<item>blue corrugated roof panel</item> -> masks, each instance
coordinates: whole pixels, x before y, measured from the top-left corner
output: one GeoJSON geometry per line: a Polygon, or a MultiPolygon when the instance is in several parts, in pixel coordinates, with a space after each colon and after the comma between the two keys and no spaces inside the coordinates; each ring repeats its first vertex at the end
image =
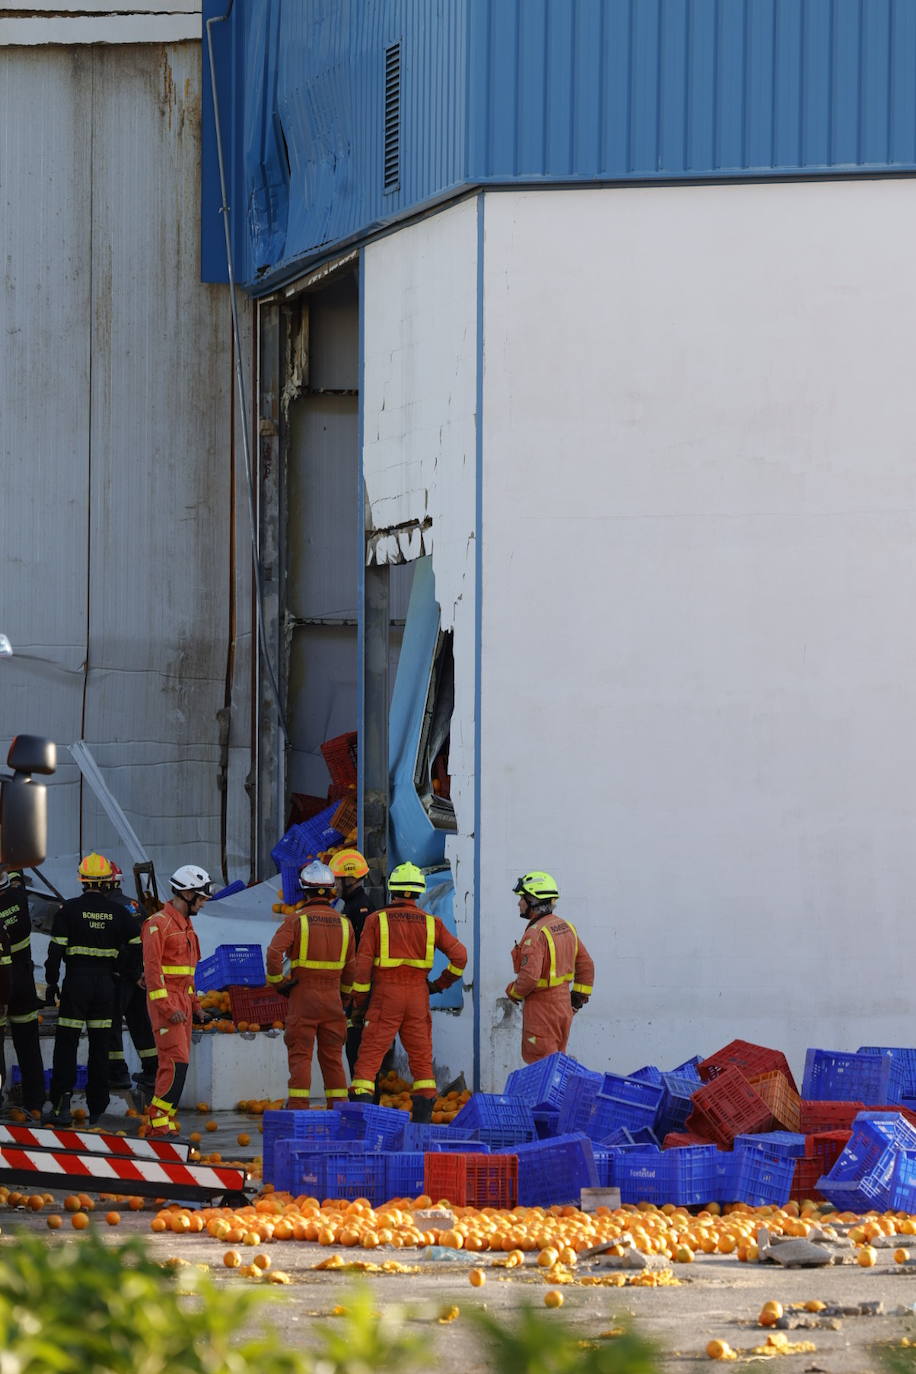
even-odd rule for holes
{"type": "MultiPolygon", "coordinates": [[[[292,270],[385,222],[467,186],[910,171],[916,168],[916,4],[909,0],[501,0],[237,0],[227,24],[213,26],[232,189],[231,219],[238,277],[250,285],[292,270]]],[[[204,274],[217,277],[222,250],[208,130],[204,132],[204,274]]],[[[223,0],[205,0],[205,19],[223,12],[223,0]]]]}

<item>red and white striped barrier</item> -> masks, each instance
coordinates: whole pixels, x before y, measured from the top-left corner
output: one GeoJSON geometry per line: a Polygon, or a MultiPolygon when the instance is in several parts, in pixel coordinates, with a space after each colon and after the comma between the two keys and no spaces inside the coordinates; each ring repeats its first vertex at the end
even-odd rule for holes
{"type": "Polygon", "coordinates": [[[144,1139],[107,1133],[82,1132],[65,1128],[14,1126],[0,1125],[0,1147],[4,1146],[83,1153],[100,1153],[184,1164],[189,1158],[190,1146],[185,1143],[174,1143],[166,1139],[144,1139]]]}
{"type": "Polygon", "coordinates": [[[223,1194],[242,1194],[248,1175],[237,1169],[135,1158],[5,1147],[0,1147],[0,1183],[14,1182],[28,1186],[58,1188],[67,1181],[92,1186],[92,1190],[119,1194],[164,1197],[174,1195],[181,1198],[200,1200],[223,1194]]]}

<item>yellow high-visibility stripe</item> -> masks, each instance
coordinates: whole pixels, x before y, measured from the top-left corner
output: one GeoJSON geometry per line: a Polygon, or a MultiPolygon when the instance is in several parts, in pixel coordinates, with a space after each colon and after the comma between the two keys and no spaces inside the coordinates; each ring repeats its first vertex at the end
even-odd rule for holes
{"type": "Polygon", "coordinates": [[[67,947],[68,941],[68,937],[52,936],[51,939],[51,943],[60,944],[67,947]]]}
{"type": "Polygon", "coordinates": [[[354,982],[351,988],[352,993],[360,993],[369,992],[371,989],[371,983],[361,984],[354,982]]]}
{"type": "Polygon", "coordinates": [[[172,1108],[172,1104],[165,1100],[154,1096],[151,1100],[151,1106],[155,1107],[168,1113],[172,1108]]]}
{"type": "Polygon", "coordinates": [[[150,1000],[155,1000],[168,997],[168,990],[164,989],[151,990],[148,995],[150,1000]]]}
{"type": "Polygon", "coordinates": [[[111,1019],[104,1019],[88,1020],[86,1024],[88,1029],[111,1029],[112,1023],[111,1019]]]}
{"type": "Polygon", "coordinates": [[[352,985],[345,985],[341,982],[340,992],[345,995],[350,995],[353,990],[352,985]]]}
{"type": "Polygon", "coordinates": [[[351,1080],[351,1089],[356,1092],[365,1092],[372,1093],[375,1087],[374,1082],[367,1080],[360,1080],[355,1078],[351,1080]]]}
{"type": "Polygon", "coordinates": [[[415,1091],[422,1089],[436,1089],[436,1084],[435,1080],[414,1080],[412,1086],[412,1090],[415,1091]]]}
{"type": "Polygon", "coordinates": [[[573,983],[572,987],[572,991],[588,996],[591,996],[593,992],[593,986],[583,984],[573,983]]]}
{"type": "Polygon", "coordinates": [[[81,1031],[84,1025],[84,1021],[59,1016],[57,1022],[58,1026],[67,1028],[76,1029],[81,1031]]]}
{"type": "Polygon", "coordinates": [[[0,959],[0,966],[12,966],[12,958],[9,956],[2,956],[0,959]]]}
{"type": "Polygon", "coordinates": [[[161,972],[166,976],[178,976],[193,975],[195,971],[195,966],[162,966],[161,972]]]}
{"type": "Polygon", "coordinates": [[[508,990],[508,996],[513,1000],[520,1002],[524,1000],[523,998],[519,996],[515,989],[514,983],[508,990]]]}
{"type": "Polygon", "coordinates": [[[272,975],[268,974],[266,981],[270,984],[279,983],[283,981],[283,973],[272,975]]]}
{"type": "MultiPolygon", "coordinates": [[[[549,949],[549,974],[547,979],[538,979],[537,988],[556,987],[568,982],[572,982],[574,975],[572,971],[567,974],[557,975],[557,956],[555,942],[551,932],[544,926],[541,931],[547,942],[549,949]]],[[[575,930],[570,926],[576,940],[576,953],[578,948],[578,940],[575,930]]]]}
{"type": "Polygon", "coordinates": [[[426,912],[426,951],[424,959],[392,958],[390,954],[390,930],[388,913],[382,910],[378,914],[380,934],[380,947],[379,954],[374,960],[375,965],[382,968],[391,968],[405,966],[429,969],[433,966],[435,945],[435,917],[426,912]]]}
{"type": "Polygon", "coordinates": [[[300,949],[299,958],[290,961],[291,968],[301,967],[310,969],[331,970],[338,970],[343,968],[346,962],[349,940],[349,920],[341,914],[339,918],[341,925],[341,949],[339,959],[330,961],[310,960],[308,956],[309,926],[307,914],[303,914],[300,918],[300,949]]]}
{"type": "Polygon", "coordinates": [[[30,945],[30,936],[28,936],[14,944],[11,945],[11,953],[14,954],[28,949],[30,945]]]}
{"type": "Polygon", "coordinates": [[[460,977],[464,971],[464,967],[459,967],[451,963],[448,963],[446,972],[456,977],[460,977]]]}
{"type": "Polygon", "coordinates": [[[25,1024],[38,1020],[39,1013],[36,1009],[28,1013],[15,1015],[10,1012],[9,1019],[12,1024],[25,1024]]]}
{"type": "Polygon", "coordinates": [[[310,1097],[310,1089],[288,1088],[288,1097],[310,1097]]]}
{"type": "Polygon", "coordinates": [[[344,1098],[348,1096],[348,1090],[344,1088],[335,1090],[334,1089],[326,1090],[325,1094],[327,1098],[344,1098]]]}
{"type": "Polygon", "coordinates": [[[115,958],[118,956],[120,951],[116,948],[98,948],[78,946],[69,946],[67,952],[68,956],[76,955],[90,957],[115,958]]]}

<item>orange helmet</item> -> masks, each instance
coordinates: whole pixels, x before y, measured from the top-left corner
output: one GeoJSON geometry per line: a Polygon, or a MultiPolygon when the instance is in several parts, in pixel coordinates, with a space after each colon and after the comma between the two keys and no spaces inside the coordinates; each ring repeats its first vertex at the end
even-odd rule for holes
{"type": "Polygon", "coordinates": [[[365,858],[358,850],[350,848],[342,850],[332,855],[328,865],[336,878],[362,878],[369,872],[369,866],[365,858]]]}
{"type": "Polygon", "coordinates": [[[94,884],[104,882],[110,882],[113,876],[113,867],[111,861],[95,851],[83,857],[78,869],[78,874],[81,882],[94,884]]]}

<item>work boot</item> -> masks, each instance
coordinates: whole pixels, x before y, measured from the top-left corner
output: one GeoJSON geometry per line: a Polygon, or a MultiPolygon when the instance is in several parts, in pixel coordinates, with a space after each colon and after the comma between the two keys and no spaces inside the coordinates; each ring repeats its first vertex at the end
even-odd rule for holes
{"type": "Polygon", "coordinates": [[[110,1070],[109,1075],[109,1088],[117,1091],[130,1090],[132,1086],[132,1081],[129,1073],[126,1067],[122,1064],[118,1068],[110,1070]]]}
{"type": "Polygon", "coordinates": [[[426,1096],[412,1095],[412,1102],[411,1121],[420,1124],[429,1124],[432,1119],[434,1099],[426,1096]]]}
{"type": "Polygon", "coordinates": [[[68,1126],[72,1124],[73,1119],[70,1105],[72,1093],[66,1092],[61,1095],[57,1101],[51,1103],[49,1111],[44,1115],[43,1120],[45,1124],[61,1126],[68,1126]]]}

